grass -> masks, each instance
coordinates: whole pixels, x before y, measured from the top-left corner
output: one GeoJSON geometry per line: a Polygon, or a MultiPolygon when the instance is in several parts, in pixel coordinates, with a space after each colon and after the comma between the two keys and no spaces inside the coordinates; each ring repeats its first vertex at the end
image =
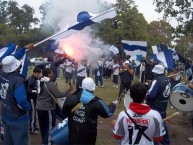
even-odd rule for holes
{"type": "MultiPolygon", "coordinates": [[[[123,102],[123,98],[122,101],[118,106],[112,118],[104,119],[99,117],[98,122],[98,133],[96,145],[111,145],[120,144],[112,138],[112,131],[113,130],[110,124],[113,119],[117,119],[119,112],[125,109],[123,102]]],[[[181,129],[179,130],[184,130],[185,132],[190,132],[191,129],[189,130],[187,130],[186,126],[183,124],[187,123],[184,121],[187,120],[189,126],[190,125],[191,126],[189,117],[190,115],[190,113],[189,112],[185,113],[175,109],[170,109],[171,106],[168,102],[168,107],[167,114],[170,115],[175,112],[178,111],[183,115],[178,116],[180,117],[173,118],[167,121],[168,126],[169,126],[171,138],[173,142],[177,143],[178,141],[175,140],[180,140],[185,138],[187,136],[185,135],[182,137],[181,138],[182,134],[180,136],[179,132],[176,132],[176,126],[181,129]],[[173,137],[174,135],[178,136],[178,138],[173,137]],[[175,123],[176,124],[178,125],[175,126],[175,123]]],[[[108,104],[110,103],[118,97],[119,89],[113,88],[112,80],[104,80],[104,88],[96,88],[95,92],[93,93],[97,96],[103,99],[106,104],[108,104]]],[[[65,81],[65,78],[64,80],[61,72],[60,74],[60,78],[62,79],[58,79],[57,82],[59,89],[62,91],[66,90],[67,88],[65,81]]],[[[32,70],[30,69],[28,73],[28,77],[29,76],[32,74],[32,70]]],[[[73,86],[74,88],[75,91],[75,86],[73,86]]],[[[186,141],[185,144],[188,144],[186,141]]],[[[192,128],[190,127],[187,129],[192,128]]],[[[189,136],[190,133],[188,133],[189,136]]],[[[137,82],[137,77],[136,80],[137,82]]]]}
{"type": "MultiPolygon", "coordinates": [[[[104,119],[99,117],[98,122],[98,132],[97,141],[96,145],[110,145],[115,144],[115,140],[112,137],[112,132],[113,128],[112,128],[111,124],[110,124],[113,119],[116,119],[120,111],[121,111],[124,109],[123,100],[123,98],[121,104],[119,104],[112,118],[104,119]]],[[[103,80],[104,84],[104,88],[98,87],[94,92],[95,96],[97,96],[104,100],[105,103],[108,104],[115,100],[118,96],[119,90],[119,88],[113,88],[113,85],[112,80],[108,79],[110,80],[103,80]]],[[[60,79],[57,79],[56,84],[57,82],[58,88],[61,90],[59,91],[64,91],[68,88],[68,84],[65,83],[65,80],[62,75],[62,71],[60,74],[60,79]]],[[[28,78],[32,73],[32,69],[30,69],[28,73],[28,78]]],[[[75,85],[73,85],[74,91],[75,89],[75,85]]],[[[91,76],[92,78],[95,76],[91,76]]]]}

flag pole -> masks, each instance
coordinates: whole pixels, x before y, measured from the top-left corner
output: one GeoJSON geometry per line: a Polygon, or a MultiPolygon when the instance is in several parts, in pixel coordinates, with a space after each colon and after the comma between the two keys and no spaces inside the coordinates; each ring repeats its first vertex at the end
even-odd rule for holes
{"type": "MultiPolygon", "coordinates": [[[[75,23],[75,24],[68,28],[53,35],[35,44],[34,47],[35,47],[41,44],[46,41],[48,41],[48,40],[53,38],[54,37],[59,35],[67,31],[73,27],[77,24],[79,23],[75,23]]],[[[109,13],[115,11],[115,10],[115,8],[112,8],[104,12],[100,13],[94,17],[90,17],[92,18],[89,20],[97,19],[102,15],[108,14],[109,13]]],[[[114,12],[113,16],[109,16],[106,18],[113,18],[117,15],[116,12],[114,12]]],[[[102,19],[101,20],[107,19],[102,17],[102,19]]]]}
{"type": "Polygon", "coordinates": [[[35,47],[47,41],[56,36],[61,34],[66,31],[68,30],[63,30],[65,31],[61,31],[49,37],[48,37],[41,41],[35,44],[34,43],[34,47],[35,47]]]}

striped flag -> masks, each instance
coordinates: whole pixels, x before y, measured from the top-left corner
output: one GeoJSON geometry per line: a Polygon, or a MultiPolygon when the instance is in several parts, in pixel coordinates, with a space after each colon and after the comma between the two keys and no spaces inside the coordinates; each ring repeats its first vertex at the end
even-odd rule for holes
{"type": "Polygon", "coordinates": [[[101,21],[107,19],[114,18],[117,14],[115,10],[115,8],[111,8],[113,9],[110,9],[104,12],[98,14],[94,14],[84,11],[80,12],[77,16],[77,23],[76,23],[70,27],[66,28],[65,30],[54,35],[49,39],[62,39],[68,37],[72,34],[77,31],[79,31],[83,29],[87,26],[89,26],[93,24],[101,21]]]}
{"type": "Polygon", "coordinates": [[[168,49],[168,47],[164,44],[157,44],[159,45],[152,46],[152,50],[154,54],[158,53],[162,51],[167,51],[168,49]]]}
{"type": "Polygon", "coordinates": [[[147,51],[147,41],[132,41],[122,40],[121,42],[123,43],[124,53],[125,51],[126,55],[134,56],[139,55],[143,55],[141,56],[146,57],[147,51]]]}
{"type": "Polygon", "coordinates": [[[170,70],[172,70],[174,67],[174,62],[173,58],[172,53],[169,49],[168,51],[162,51],[158,53],[150,55],[149,58],[156,60],[158,60],[162,62],[163,62],[163,63],[165,66],[166,67],[170,70]]]}
{"type": "Polygon", "coordinates": [[[1,63],[2,59],[11,54],[15,52],[16,46],[15,44],[8,44],[10,45],[0,48],[0,61],[1,63]]]}
{"type": "Polygon", "coordinates": [[[110,47],[109,46],[109,51],[112,51],[114,55],[119,53],[119,52],[118,48],[113,45],[110,47]]]}

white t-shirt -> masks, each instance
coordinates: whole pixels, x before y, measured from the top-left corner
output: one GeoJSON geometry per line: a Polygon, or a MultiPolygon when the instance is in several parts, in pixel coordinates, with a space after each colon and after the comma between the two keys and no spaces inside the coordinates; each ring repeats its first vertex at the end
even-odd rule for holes
{"type": "Polygon", "coordinates": [[[113,67],[113,75],[119,75],[119,65],[118,64],[114,64],[113,67]]]}
{"type": "Polygon", "coordinates": [[[73,62],[68,62],[65,64],[66,68],[66,72],[72,73],[73,68],[72,63],[73,62]]]}
{"type": "Polygon", "coordinates": [[[79,63],[78,66],[77,72],[77,76],[84,77],[86,77],[87,76],[86,71],[86,67],[79,63]]]}
{"type": "Polygon", "coordinates": [[[137,115],[136,113],[129,109],[127,109],[127,113],[134,119],[136,123],[142,127],[142,130],[144,130],[144,132],[152,141],[152,142],[151,142],[144,137],[145,136],[141,134],[138,129],[135,128],[135,126],[129,118],[124,111],[120,112],[114,128],[113,133],[119,136],[124,136],[122,140],[121,141],[121,145],[153,145],[153,136],[154,137],[159,137],[164,135],[165,133],[164,127],[163,127],[162,123],[162,119],[160,115],[157,111],[151,109],[149,112],[143,115],[137,115]]]}

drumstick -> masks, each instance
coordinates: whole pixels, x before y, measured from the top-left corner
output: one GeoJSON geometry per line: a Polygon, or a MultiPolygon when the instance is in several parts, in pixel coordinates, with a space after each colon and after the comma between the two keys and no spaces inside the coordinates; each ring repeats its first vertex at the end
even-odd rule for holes
{"type": "Polygon", "coordinates": [[[166,121],[171,118],[180,114],[179,112],[176,112],[171,115],[163,119],[163,121],[166,121]]]}
{"type": "Polygon", "coordinates": [[[120,102],[122,98],[124,98],[127,93],[126,91],[123,91],[119,97],[116,99],[120,102]]]}
{"type": "Polygon", "coordinates": [[[174,74],[169,75],[166,77],[171,77],[178,74],[178,73],[182,73],[184,71],[179,71],[181,72],[178,72],[174,74]]]}

